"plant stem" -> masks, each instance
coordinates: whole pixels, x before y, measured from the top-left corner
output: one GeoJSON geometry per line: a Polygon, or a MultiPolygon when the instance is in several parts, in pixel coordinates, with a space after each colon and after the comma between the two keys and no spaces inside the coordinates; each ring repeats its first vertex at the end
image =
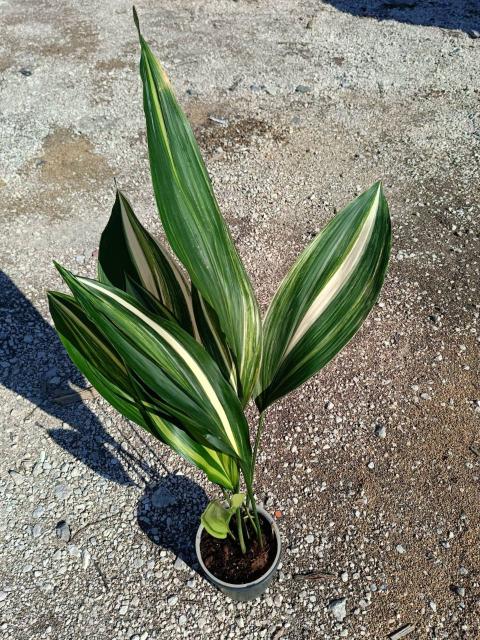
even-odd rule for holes
{"type": "Polygon", "coordinates": [[[252,486],[249,484],[247,484],[247,493],[253,512],[257,537],[259,541],[261,549],[263,547],[263,539],[256,505],[253,493],[252,486]]]}
{"type": "Polygon", "coordinates": [[[261,436],[264,428],[265,416],[264,412],[262,412],[259,417],[256,435],[255,440],[253,453],[252,458],[252,486],[253,484],[253,478],[259,446],[261,436]]]}
{"type": "Polygon", "coordinates": [[[236,518],[237,526],[238,538],[240,545],[242,553],[243,554],[247,553],[246,552],[246,548],[243,535],[242,521],[241,516],[240,509],[239,507],[236,511],[236,518]]]}
{"type": "Polygon", "coordinates": [[[256,524],[250,512],[250,510],[247,505],[245,508],[246,515],[250,521],[252,525],[256,532],[256,524]]]}

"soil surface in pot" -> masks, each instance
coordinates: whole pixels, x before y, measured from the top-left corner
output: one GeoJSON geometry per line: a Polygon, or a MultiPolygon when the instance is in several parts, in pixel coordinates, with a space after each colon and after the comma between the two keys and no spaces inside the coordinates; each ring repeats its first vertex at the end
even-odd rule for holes
{"type": "MultiPolygon", "coordinates": [[[[250,538],[247,542],[247,554],[242,554],[239,544],[230,538],[222,539],[214,538],[203,529],[200,545],[201,556],[206,567],[214,576],[225,582],[233,584],[245,584],[253,581],[265,574],[274,562],[277,550],[277,541],[270,524],[259,514],[260,523],[264,542],[262,549],[249,522],[247,526],[250,538]]],[[[236,531],[235,518],[232,518],[232,531],[236,531]]]]}

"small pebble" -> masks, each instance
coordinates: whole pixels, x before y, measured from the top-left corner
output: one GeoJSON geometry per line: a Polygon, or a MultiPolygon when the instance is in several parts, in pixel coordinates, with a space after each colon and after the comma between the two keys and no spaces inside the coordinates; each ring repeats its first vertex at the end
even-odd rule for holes
{"type": "Polygon", "coordinates": [[[151,497],[152,506],[157,509],[161,509],[172,505],[176,503],[176,497],[169,491],[163,487],[158,487],[154,492],[151,497]]]}
{"type": "Polygon", "coordinates": [[[406,552],[405,548],[400,544],[399,543],[396,547],[396,549],[397,553],[401,554],[405,554],[406,552]]]}
{"type": "Polygon", "coordinates": [[[380,424],[375,426],[375,434],[378,438],[383,439],[387,438],[386,437],[386,428],[384,425],[380,424]]]}
{"type": "Polygon", "coordinates": [[[33,477],[37,477],[41,474],[43,470],[43,466],[41,462],[39,461],[37,461],[34,466],[32,470],[32,473],[33,477]]]}
{"type": "Polygon", "coordinates": [[[73,557],[80,558],[81,556],[81,551],[76,545],[72,544],[71,544],[67,547],[69,555],[73,557]]]}
{"type": "Polygon", "coordinates": [[[61,521],[57,523],[56,528],[56,534],[58,538],[66,542],[70,540],[71,535],[70,528],[67,522],[63,521],[61,521]]]}
{"type": "Polygon", "coordinates": [[[178,600],[178,596],[174,595],[175,596],[171,596],[167,599],[167,603],[169,606],[173,606],[177,604],[178,600]]]}
{"type": "Polygon", "coordinates": [[[175,561],[174,564],[174,568],[177,570],[189,570],[189,567],[180,556],[178,556],[175,561]]]}
{"type": "Polygon", "coordinates": [[[304,93],[302,94],[309,93],[313,90],[312,89],[310,86],[304,85],[297,85],[296,89],[294,90],[298,93],[304,93]]]}
{"type": "Polygon", "coordinates": [[[33,512],[32,515],[35,518],[39,518],[44,514],[45,510],[44,506],[42,505],[38,505],[33,512]]]}
{"type": "Polygon", "coordinates": [[[60,484],[55,487],[54,492],[55,497],[60,500],[66,500],[69,496],[71,492],[70,488],[66,485],[64,484],[60,484]]]}
{"type": "Polygon", "coordinates": [[[314,541],[314,536],[311,534],[310,534],[306,536],[305,540],[307,544],[312,544],[314,541]]]}
{"type": "Polygon", "coordinates": [[[341,598],[333,600],[329,603],[328,608],[331,612],[334,617],[337,621],[342,622],[345,618],[347,614],[346,611],[346,598],[341,598]]]}

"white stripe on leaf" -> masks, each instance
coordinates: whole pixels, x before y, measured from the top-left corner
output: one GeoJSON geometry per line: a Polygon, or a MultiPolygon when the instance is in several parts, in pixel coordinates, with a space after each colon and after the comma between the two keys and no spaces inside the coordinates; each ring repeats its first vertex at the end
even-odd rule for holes
{"type": "Polygon", "coordinates": [[[126,211],[123,197],[120,197],[120,205],[122,221],[131,255],[144,288],[156,298],[163,302],[158,289],[156,281],[145,255],[143,248],[140,243],[135,230],[126,211]]]}
{"type": "Polygon", "coordinates": [[[339,267],[317,296],[308,310],[305,314],[297,328],[288,345],[284,354],[284,359],[313,325],[340,291],[353,273],[360,261],[371,236],[374,226],[377,214],[380,198],[381,185],[379,185],[375,198],[363,224],[360,232],[354,244],[339,267]]]}
{"type": "Polygon", "coordinates": [[[83,278],[78,278],[78,281],[87,287],[101,291],[105,295],[113,299],[125,308],[145,322],[151,328],[168,344],[169,344],[185,363],[195,376],[210,402],[215,411],[219,417],[228,438],[235,452],[240,456],[240,454],[236,440],[232,431],[230,423],[223,407],[209,380],[196,361],[182,345],[168,332],[150,318],[135,307],[110,290],[104,289],[99,283],[83,278]]]}

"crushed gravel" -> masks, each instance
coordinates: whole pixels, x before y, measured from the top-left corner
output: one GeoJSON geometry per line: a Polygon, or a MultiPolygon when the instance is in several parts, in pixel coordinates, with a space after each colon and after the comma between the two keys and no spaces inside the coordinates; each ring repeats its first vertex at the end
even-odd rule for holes
{"type": "Polygon", "coordinates": [[[72,270],[94,275],[98,240],[113,201],[114,175],[150,231],[161,233],[151,194],[137,63],[138,50],[129,1],[78,0],[1,2],[0,83],[0,180],[2,233],[0,237],[0,633],[5,640],[42,639],[148,640],[170,638],[327,640],[369,638],[475,639],[480,636],[480,515],[479,264],[480,140],[478,7],[476,2],[394,3],[294,0],[173,0],[167,4],[144,0],[137,3],[145,34],[164,62],[203,149],[219,201],[265,310],[278,283],[297,255],[336,210],[381,177],[392,211],[394,238],[391,266],[382,297],[355,340],[322,373],[269,411],[257,473],[257,496],[278,519],[285,548],[277,579],[263,598],[251,603],[233,603],[212,588],[197,573],[192,544],[201,511],[215,491],[202,475],[122,418],[86,386],[68,360],[51,327],[44,290],[61,286],[51,263],[54,258],[72,270]]]}

